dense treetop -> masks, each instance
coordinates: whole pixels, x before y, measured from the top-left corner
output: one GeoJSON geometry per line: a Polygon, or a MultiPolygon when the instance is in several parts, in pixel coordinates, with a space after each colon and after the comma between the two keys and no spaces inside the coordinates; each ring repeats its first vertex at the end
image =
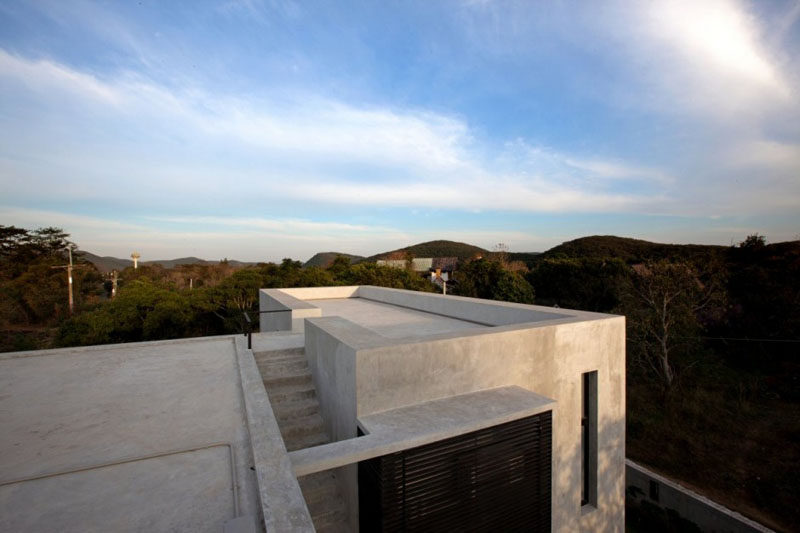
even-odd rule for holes
{"type": "Polygon", "coordinates": [[[478,256],[486,254],[487,250],[476,246],[464,243],[446,240],[434,240],[371,256],[365,259],[365,261],[375,261],[379,259],[386,259],[391,256],[409,254],[414,257],[422,258],[429,257],[456,257],[463,261],[478,256]]]}
{"type": "Polygon", "coordinates": [[[728,247],[712,245],[685,245],[654,243],[647,241],[629,238],[613,236],[589,236],[565,242],[541,254],[540,259],[551,258],[614,258],[622,260],[628,263],[639,263],[647,261],[655,261],[663,259],[676,260],[691,260],[712,254],[724,252],[728,247]]]}
{"type": "Polygon", "coordinates": [[[318,252],[303,264],[304,267],[308,267],[313,266],[325,268],[331,265],[336,258],[340,256],[350,259],[350,261],[354,263],[358,262],[364,258],[361,256],[335,252],[318,252]]]}

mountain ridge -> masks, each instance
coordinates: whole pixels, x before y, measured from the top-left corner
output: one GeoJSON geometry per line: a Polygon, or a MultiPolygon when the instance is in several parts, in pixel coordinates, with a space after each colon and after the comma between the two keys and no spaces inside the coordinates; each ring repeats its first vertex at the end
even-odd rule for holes
{"type": "MultiPolygon", "coordinates": [[[[100,256],[84,250],[79,250],[79,256],[85,260],[95,265],[100,272],[107,273],[113,270],[121,271],[128,267],[134,266],[132,259],[123,259],[111,256],[100,256]]],[[[179,258],[160,260],[139,261],[139,265],[158,265],[164,268],[169,269],[184,264],[202,264],[206,265],[217,264],[220,262],[207,260],[192,256],[179,258]]],[[[257,264],[252,262],[243,262],[235,260],[228,260],[229,264],[237,267],[257,264]]]]}
{"type": "Polygon", "coordinates": [[[482,255],[488,253],[486,249],[470,244],[456,241],[444,240],[434,240],[420,243],[373,255],[365,258],[364,262],[374,262],[378,260],[385,259],[394,254],[404,254],[409,252],[415,257],[457,257],[461,260],[469,259],[477,255],[482,255]]]}

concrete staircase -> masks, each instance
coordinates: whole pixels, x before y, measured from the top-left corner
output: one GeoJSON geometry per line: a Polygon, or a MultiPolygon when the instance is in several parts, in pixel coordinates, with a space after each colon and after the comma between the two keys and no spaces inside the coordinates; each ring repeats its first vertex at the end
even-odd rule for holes
{"type": "MultiPolygon", "coordinates": [[[[254,353],[272,408],[277,420],[287,450],[292,451],[329,443],[330,439],[326,433],[310,370],[307,364],[303,348],[280,350],[254,353]]],[[[340,492],[334,471],[325,471],[298,478],[298,480],[317,531],[336,533],[350,531],[347,509],[340,492]]]]}

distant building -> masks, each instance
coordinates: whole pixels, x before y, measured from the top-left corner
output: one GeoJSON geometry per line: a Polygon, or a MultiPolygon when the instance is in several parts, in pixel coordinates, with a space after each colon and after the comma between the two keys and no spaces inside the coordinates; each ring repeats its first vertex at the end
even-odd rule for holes
{"type": "MultiPolygon", "coordinates": [[[[411,269],[417,272],[427,272],[431,269],[433,260],[432,258],[413,258],[411,261],[411,269]]],[[[377,260],[377,265],[387,266],[404,269],[408,267],[408,261],[403,259],[391,259],[387,260],[377,260]]]]}
{"type": "MultiPolygon", "coordinates": [[[[413,258],[410,265],[412,270],[429,278],[431,282],[440,286],[452,280],[452,276],[458,264],[458,257],[438,257],[436,258],[413,258]]],[[[397,259],[391,260],[378,260],[376,264],[380,265],[403,269],[407,268],[409,264],[407,260],[397,259]]]]}
{"type": "Polygon", "coordinates": [[[260,291],[260,332],[252,337],[252,350],[242,335],[1,354],[0,363],[0,531],[168,530],[173,531],[351,531],[473,529],[492,531],[624,531],[625,420],[625,332],[624,317],[367,286],[264,290],[260,291]]]}

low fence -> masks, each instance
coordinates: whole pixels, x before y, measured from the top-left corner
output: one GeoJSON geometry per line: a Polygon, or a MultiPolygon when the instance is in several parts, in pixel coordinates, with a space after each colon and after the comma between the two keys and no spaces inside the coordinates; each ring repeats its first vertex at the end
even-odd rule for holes
{"type": "Polygon", "coordinates": [[[626,459],[626,479],[627,497],[630,503],[648,502],[663,509],[676,511],[680,517],[697,525],[700,530],[709,532],[724,533],[774,533],[772,530],[695,492],[644,467],[626,459]]]}

